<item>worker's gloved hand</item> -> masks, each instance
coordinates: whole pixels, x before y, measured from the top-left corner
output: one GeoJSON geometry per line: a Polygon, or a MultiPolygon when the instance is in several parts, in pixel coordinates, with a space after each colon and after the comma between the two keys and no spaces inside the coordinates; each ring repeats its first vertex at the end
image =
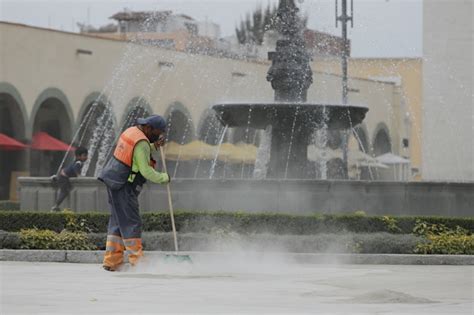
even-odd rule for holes
{"type": "Polygon", "coordinates": [[[57,175],[52,175],[50,178],[51,182],[55,183],[55,181],[56,183],[58,179],[57,175]]]}
{"type": "Polygon", "coordinates": [[[154,142],[154,145],[156,149],[157,149],[165,144],[165,141],[166,139],[164,135],[160,135],[158,140],[154,142]]]}
{"type": "Polygon", "coordinates": [[[171,181],[171,177],[167,172],[168,179],[168,183],[172,182],[171,181]]]}

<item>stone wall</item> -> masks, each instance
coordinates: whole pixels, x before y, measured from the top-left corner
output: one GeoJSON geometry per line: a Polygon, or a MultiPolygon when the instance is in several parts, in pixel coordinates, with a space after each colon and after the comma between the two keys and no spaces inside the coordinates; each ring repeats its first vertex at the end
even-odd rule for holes
{"type": "MultiPolygon", "coordinates": [[[[172,182],[172,189],[174,208],[186,210],[214,210],[259,212],[263,211],[300,214],[321,213],[348,213],[363,209],[368,215],[433,215],[466,217],[474,215],[474,183],[456,183],[414,182],[408,183],[392,182],[337,181],[293,180],[267,180],[263,181],[247,180],[219,180],[191,179],[181,180],[177,179],[172,182]]],[[[79,178],[72,180],[74,188],[69,197],[62,206],[81,212],[96,210],[101,211],[108,209],[106,187],[94,178],[79,178]]],[[[48,178],[23,177],[19,179],[21,210],[49,210],[53,203],[54,191],[48,178]]],[[[141,211],[168,210],[167,194],[165,186],[155,185],[146,185],[140,196],[141,211]]]]}

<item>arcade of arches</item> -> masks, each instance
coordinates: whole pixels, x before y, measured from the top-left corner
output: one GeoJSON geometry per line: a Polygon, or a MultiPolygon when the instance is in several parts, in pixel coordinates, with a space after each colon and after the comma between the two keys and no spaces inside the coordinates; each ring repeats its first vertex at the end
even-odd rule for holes
{"type": "MultiPolygon", "coordinates": [[[[27,142],[25,131],[26,122],[17,100],[11,95],[4,93],[0,93],[0,132],[23,143],[27,142]]],[[[2,150],[0,147],[0,200],[8,199],[12,199],[12,195],[10,194],[11,176],[20,175],[26,175],[28,156],[28,151],[24,150],[2,150]]]]}
{"type": "MultiPolygon", "coordinates": [[[[34,135],[40,132],[45,132],[49,135],[65,143],[69,144],[71,140],[73,122],[67,113],[65,105],[62,101],[56,98],[48,98],[40,104],[38,109],[33,119],[33,135],[34,135]]],[[[64,155],[64,152],[60,151],[44,150],[31,150],[30,169],[30,174],[33,176],[50,176],[56,173],[64,155]]]]}
{"type": "MultiPolygon", "coordinates": [[[[1,92],[0,97],[0,132],[23,143],[31,144],[34,135],[39,132],[43,132],[67,144],[71,143],[75,146],[86,146],[89,151],[89,162],[83,171],[84,175],[95,176],[100,169],[96,166],[103,165],[112,152],[116,137],[124,129],[134,124],[137,118],[144,117],[152,113],[152,106],[140,97],[135,97],[129,102],[121,116],[113,112],[112,105],[104,97],[85,102],[76,123],[72,115],[67,99],[55,96],[45,97],[35,105],[29,122],[20,97],[12,93],[1,92]],[[116,121],[120,117],[120,124],[116,121]]],[[[9,151],[0,149],[0,200],[13,198],[10,192],[11,177],[19,175],[50,176],[56,172],[63,161],[64,151],[37,150],[30,148],[25,150],[9,151]]],[[[167,139],[183,145],[197,139],[211,145],[217,145],[224,129],[212,112],[205,110],[198,125],[195,124],[185,105],[178,103],[171,105],[165,115],[168,122],[167,139]]],[[[387,128],[379,128],[371,142],[365,128],[355,127],[354,134],[360,150],[375,156],[391,151],[391,140],[387,128]]],[[[262,132],[251,128],[229,128],[223,136],[223,141],[235,144],[241,142],[258,146],[261,141],[262,132]]],[[[340,178],[341,161],[337,160],[328,162],[328,178],[340,178]]],[[[328,136],[328,145],[332,148],[339,148],[341,144],[340,132],[331,132],[328,136]]],[[[180,177],[201,176],[195,172],[195,168],[190,168],[183,173],[186,167],[182,164],[174,175],[180,177]]],[[[238,169],[236,177],[252,175],[250,170],[243,171],[238,169]]],[[[362,169],[360,179],[370,179],[367,170],[362,169]]],[[[208,169],[202,161],[200,169],[208,169]]],[[[68,155],[66,162],[72,160],[72,154],[68,155]]],[[[209,176],[203,172],[202,176],[209,176]]],[[[229,170],[228,175],[232,174],[229,170]]]]}

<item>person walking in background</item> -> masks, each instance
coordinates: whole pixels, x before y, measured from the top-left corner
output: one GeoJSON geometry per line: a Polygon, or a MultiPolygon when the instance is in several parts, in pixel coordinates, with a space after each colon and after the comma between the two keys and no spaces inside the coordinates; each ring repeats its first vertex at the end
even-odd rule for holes
{"type": "Polygon", "coordinates": [[[69,178],[74,177],[80,176],[84,162],[88,159],[88,150],[83,147],[78,147],[75,151],[75,161],[68,166],[60,170],[59,174],[52,177],[53,181],[57,185],[58,189],[56,196],[56,200],[54,206],[50,209],[53,211],[60,211],[60,205],[68,196],[72,187],[69,178]]]}
{"type": "Polygon", "coordinates": [[[138,196],[146,180],[160,184],[170,183],[170,176],[166,173],[157,172],[154,168],[156,164],[151,155],[151,149],[156,149],[164,144],[164,135],[166,128],[166,122],[164,118],[158,115],[153,115],[146,118],[137,119],[137,125],[127,129],[120,135],[113,155],[101,172],[98,179],[104,183],[107,187],[109,207],[111,212],[108,227],[105,255],[103,261],[103,268],[108,271],[117,271],[123,263],[125,249],[127,252],[130,265],[136,265],[143,255],[141,234],[142,230],[142,223],[139,211],[138,196]]]}

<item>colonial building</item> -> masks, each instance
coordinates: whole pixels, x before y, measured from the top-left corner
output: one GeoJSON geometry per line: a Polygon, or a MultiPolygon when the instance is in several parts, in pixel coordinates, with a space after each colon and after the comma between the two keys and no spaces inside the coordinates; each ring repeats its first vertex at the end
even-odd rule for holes
{"type": "Polygon", "coordinates": [[[109,17],[118,23],[96,29],[85,25],[81,25],[81,32],[100,37],[132,41],[138,41],[155,46],[183,51],[210,50],[215,50],[217,41],[220,36],[220,26],[209,21],[196,21],[192,17],[182,14],[173,14],[172,11],[131,11],[126,9],[109,17]]]}
{"type": "MultiPolygon", "coordinates": [[[[87,175],[94,175],[94,164],[106,158],[108,148],[124,125],[128,124],[140,113],[158,113],[164,115],[170,123],[168,140],[184,144],[197,138],[210,143],[215,141],[217,129],[210,106],[221,101],[268,101],[273,99],[273,91],[266,79],[269,63],[261,61],[250,61],[176,51],[146,44],[57,31],[9,23],[0,23],[0,109],[1,115],[0,132],[23,143],[31,143],[36,134],[43,132],[65,143],[82,143],[89,147],[92,162],[87,175]]],[[[386,80],[353,77],[349,79],[350,89],[349,102],[369,106],[369,111],[363,123],[355,128],[361,145],[368,154],[390,151],[395,154],[410,157],[403,140],[410,137],[405,117],[406,105],[402,101],[402,86],[386,80]]],[[[16,171],[25,171],[35,175],[48,176],[55,173],[63,156],[62,152],[31,149],[12,151],[1,151],[0,176],[0,199],[8,199],[10,177],[16,171]]],[[[341,77],[336,74],[320,70],[316,60],[312,65],[314,82],[308,92],[308,102],[341,103],[341,77]]],[[[237,142],[247,137],[245,131],[236,129],[227,131],[226,141],[237,142]]]]}

